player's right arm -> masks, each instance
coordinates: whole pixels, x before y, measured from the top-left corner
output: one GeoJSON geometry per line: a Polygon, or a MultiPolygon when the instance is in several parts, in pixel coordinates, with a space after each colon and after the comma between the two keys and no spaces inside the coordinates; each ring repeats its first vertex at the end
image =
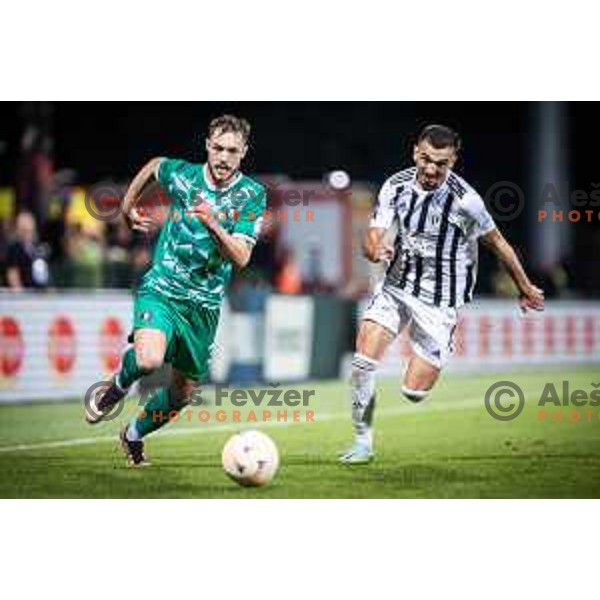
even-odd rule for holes
{"type": "Polygon", "coordinates": [[[384,237],[386,232],[392,224],[394,220],[396,212],[396,188],[391,183],[391,177],[383,185],[378,195],[373,214],[366,234],[363,243],[363,253],[368,260],[375,263],[382,261],[391,261],[394,253],[394,248],[384,242],[384,237]]]}
{"type": "Polygon", "coordinates": [[[363,243],[363,252],[365,257],[370,261],[376,263],[382,261],[389,261],[393,258],[394,251],[393,247],[383,241],[384,236],[387,230],[386,228],[370,227],[367,231],[363,243]]]}
{"type": "Polygon", "coordinates": [[[519,303],[523,313],[530,309],[541,311],[544,307],[544,291],[531,283],[515,251],[511,245],[497,229],[493,229],[481,237],[482,242],[490,249],[494,252],[506,269],[519,291],[519,303]]]}
{"type": "Polygon", "coordinates": [[[144,187],[150,178],[156,174],[163,158],[153,158],[144,165],[136,175],[130,184],[124,198],[123,211],[128,219],[132,229],[147,232],[151,231],[155,225],[152,215],[145,215],[137,209],[135,205],[144,187]]]}

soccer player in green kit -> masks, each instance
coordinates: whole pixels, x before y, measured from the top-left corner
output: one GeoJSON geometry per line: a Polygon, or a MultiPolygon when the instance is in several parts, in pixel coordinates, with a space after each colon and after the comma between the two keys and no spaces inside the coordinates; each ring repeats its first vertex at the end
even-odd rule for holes
{"type": "Polygon", "coordinates": [[[134,345],[124,353],[121,369],[113,378],[110,387],[86,404],[86,418],[89,423],[98,423],[123,399],[134,382],[168,363],[172,366],[173,380],[170,389],[159,388],[121,433],[121,442],[130,465],[146,464],[143,438],[169,421],[168,415],[183,408],[200,382],[206,379],[222,302],[234,267],[242,268],[247,264],[258,236],[266,203],[266,191],[263,186],[240,172],[240,164],[247,152],[250,127],[246,121],[230,115],[224,115],[211,121],[206,142],[207,164],[192,164],[182,160],[155,158],[149,161],[134,178],[125,196],[123,209],[133,229],[149,232],[155,225],[155,219],[136,208],[136,203],[145,185],[153,175],[172,200],[171,210],[157,241],[151,267],[142,279],[134,301],[134,345]]]}

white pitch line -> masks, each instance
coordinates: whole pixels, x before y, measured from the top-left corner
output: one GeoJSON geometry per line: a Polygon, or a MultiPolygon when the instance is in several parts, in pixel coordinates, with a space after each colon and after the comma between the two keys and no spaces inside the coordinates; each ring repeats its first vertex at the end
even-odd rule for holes
{"type": "MultiPolygon", "coordinates": [[[[436,412],[469,408],[479,405],[483,406],[483,400],[479,397],[471,397],[464,400],[441,404],[429,403],[425,405],[402,405],[377,411],[377,415],[391,416],[422,411],[436,412]]],[[[72,447],[115,441],[115,435],[111,436],[98,436],[36,443],[32,444],[22,444],[0,447],[0,453],[4,453],[72,447]]],[[[215,425],[202,428],[190,428],[162,431],[160,437],[169,437],[217,433],[225,431],[238,431],[242,428],[252,426],[254,422],[246,422],[242,422],[223,425],[215,425]]],[[[327,421],[346,419],[350,421],[349,411],[342,413],[326,413],[321,415],[315,414],[315,423],[327,421]]],[[[281,427],[310,423],[305,420],[297,423],[289,422],[257,422],[255,427],[281,427]]]]}

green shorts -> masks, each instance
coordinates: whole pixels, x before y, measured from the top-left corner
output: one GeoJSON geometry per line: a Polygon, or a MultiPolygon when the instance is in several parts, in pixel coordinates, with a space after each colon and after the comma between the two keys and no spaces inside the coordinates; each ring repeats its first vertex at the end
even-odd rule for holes
{"type": "Polygon", "coordinates": [[[198,306],[193,303],[183,303],[164,298],[150,292],[143,291],[136,295],[134,302],[134,329],[158,329],[166,335],[166,346],[165,361],[188,377],[198,381],[205,381],[209,374],[209,369],[220,312],[219,308],[212,309],[198,306]]]}

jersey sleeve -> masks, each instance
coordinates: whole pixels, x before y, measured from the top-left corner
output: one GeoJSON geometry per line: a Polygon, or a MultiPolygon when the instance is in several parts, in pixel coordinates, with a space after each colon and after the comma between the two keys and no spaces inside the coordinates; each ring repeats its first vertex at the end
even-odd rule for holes
{"type": "Polygon", "coordinates": [[[394,220],[396,212],[396,190],[395,186],[391,185],[390,180],[387,180],[380,189],[375,204],[373,214],[370,221],[369,228],[379,228],[388,229],[392,224],[394,220]]]}
{"type": "Polygon", "coordinates": [[[254,245],[259,237],[266,207],[266,189],[262,186],[247,188],[248,200],[244,201],[238,209],[233,228],[232,235],[242,238],[254,245]]]}
{"type": "Polygon", "coordinates": [[[476,193],[469,193],[463,200],[465,212],[469,218],[471,226],[470,230],[475,237],[479,237],[488,233],[497,227],[492,217],[487,210],[481,197],[476,193]]]}

